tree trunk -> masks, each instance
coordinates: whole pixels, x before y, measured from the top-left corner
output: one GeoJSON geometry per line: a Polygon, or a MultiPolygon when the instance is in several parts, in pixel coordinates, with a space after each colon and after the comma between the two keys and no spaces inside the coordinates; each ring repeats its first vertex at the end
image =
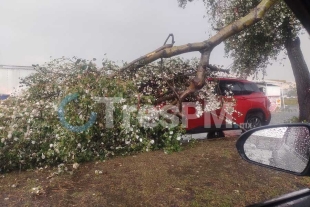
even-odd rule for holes
{"type": "Polygon", "coordinates": [[[294,39],[289,38],[286,43],[286,47],[288,54],[289,59],[291,63],[292,68],[294,75],[296,84],[297,92],[299,107],[299,120],[301,121],[305,121],[310,122],[310,74],[306,63],[300,47],[300,39],[297,37],[298,38],[294,39]]]}

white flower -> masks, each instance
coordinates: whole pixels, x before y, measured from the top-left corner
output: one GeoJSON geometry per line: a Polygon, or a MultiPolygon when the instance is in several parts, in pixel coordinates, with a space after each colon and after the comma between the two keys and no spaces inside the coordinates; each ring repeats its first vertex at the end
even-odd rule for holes
{"type": "Polygon", "coordinates": [[[5,142],[5,138],[2,138],[1,141],[1,143],[4,143],[5,142]]]}
{"type": "Polygon", "coordinates": [[[44,159],[45,159],[45,154],[44,156],[43,152],[41,158],[44,159]]]}
{"type": "Polygon", "coordinates": [[[178,141],[182,139],[181,138],[179,135],[177,138],[178,141]]]}
{"type": "Polygon", "coordinates": [[[78,163],[74,163],[73,165],[73,169],[77,169],[79,166],[79,164],[78,163]]]}
{"type": "Polygon", "coordinates": [[[150,143],[153,144],[154,144],[154,140],[151,140],[150,143]]]}
{"type": "Polygon", "coordinates": [[[7,137],[9,139],[11,139],[12,138],[12,134],[10,132],[7,137]]]}
{"type": "Polygon", "coordinates": [[[143,141],[141,137],[139,140],[141,143],[143,141]]]}
{"type": "Polygon", "coordinates": [[[81,144],[79,142],[77,146],[79,148],[81,148],[81,144]]]}
{"type": "Polygon", "coordinates": [[[173,131],[170,131],[169,134],[172,135],[173,133],[173,131]]]}
{"type": "Polygon", "coordinates": [[[16,125],[15,123],[12,127],[13,129],[18,127],[17,123],[16,125]]]}
{"type": "Polygon", "coordinates": [[[52,104],[54,105],[52,106],[55,111],[58,111],[58,106],[56,104],[52,104]]]}
{"type": "Polygon", "coordinates": [[[33,144],[35,144],[35,141],[30,142],[33,144]]]}
{"type": "Polygon", "coordinates": [[[54,147],[53,146],[53,144],[50,144],[50,148],[54,147]]]}

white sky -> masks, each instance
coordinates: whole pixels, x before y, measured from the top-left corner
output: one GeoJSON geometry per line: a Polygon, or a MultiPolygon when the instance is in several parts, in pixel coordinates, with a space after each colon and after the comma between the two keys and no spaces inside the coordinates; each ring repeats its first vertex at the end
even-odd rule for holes
{"type": "MultiPolygon", "coordinates": [[[[206,18],[204,20],[205,9],[201,0],[193,3],[189,3],[186,9],[179,8],[176,0],[89,0],[46,0],[42,1],[36,0],[1,0],[0,15],[0,64],[15,65],[21,65],[42,64],[49,60],[51,56],[55,58],[63,56],[70,57],[77,56],[83,58],[103,58],[106,52],[109,59],[131,61],[161,46],[169,33],[174,33],[176,45],[206,40],[209,36],[210,28],[206,18]]],[[[285,67],[276,64],[267,69],[268,79],[274,79],[295,80],[289,62],[285,60],[285,67]]],[[[224,58],[223,44],[213,51],[210,63],[228,66],[233,62],[224,58]]],[[[307,34],[301,37],[303,53],[306,59],[310,54],[310,42],[307,34]]],[[[198,52],[185,55],[187,57],[199,56],[198,52]]],[[[310,59],[307,64],[310,66],[310,59]]]]}

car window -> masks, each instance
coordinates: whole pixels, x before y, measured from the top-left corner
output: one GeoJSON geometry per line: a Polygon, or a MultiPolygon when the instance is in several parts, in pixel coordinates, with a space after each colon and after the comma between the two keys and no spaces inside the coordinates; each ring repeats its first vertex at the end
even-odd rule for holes
{"type": "Polygon", "coordinates": [[[244,82],[246,83],[239,83],[242,85],[243,89],[243,94],[249,94],[255,92],[260,92],[260,91],[256,84],[254,83],[248,82],[244,82]]]}
{"type": "Polygon", "coordinates": [[[220,87],[221,95],[241,95],[242,93],[242,89],[240,85],[236,82],[230,81],[221,81],[219,85],[220,87]]]}
{"type": "Polygon", "coordinates": [[[259,92],[260,91],[258,87],[253,83],[242,83],[243,85],[244,90],[247,92],[259,92]]]}
{"type": "Polygon", "coordinates": [[[261,91],[255,83],[247,83],[250,85],[254,92],[261,92],[261,91]]]}

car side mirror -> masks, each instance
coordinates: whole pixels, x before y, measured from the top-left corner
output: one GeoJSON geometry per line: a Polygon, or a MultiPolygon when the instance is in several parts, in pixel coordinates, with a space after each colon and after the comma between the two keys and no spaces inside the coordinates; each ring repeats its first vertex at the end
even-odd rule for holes
{"type": "Polygon", "coordinates": [[[278,125],[259,127],[246,132],[240,136],[236,144],[237,150],[243,159],[251,163],[261,166],[297,175],[310,175],[310,168],[309,164],[310,154],[310,125],[306,124],[284,124],[282,125],[278,125]]]}

